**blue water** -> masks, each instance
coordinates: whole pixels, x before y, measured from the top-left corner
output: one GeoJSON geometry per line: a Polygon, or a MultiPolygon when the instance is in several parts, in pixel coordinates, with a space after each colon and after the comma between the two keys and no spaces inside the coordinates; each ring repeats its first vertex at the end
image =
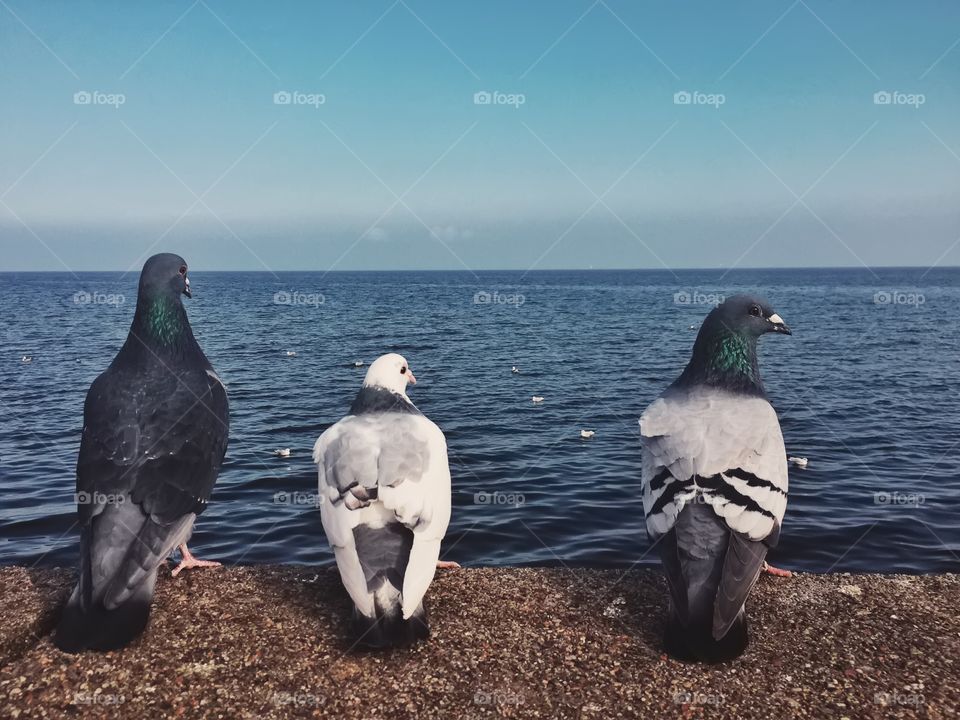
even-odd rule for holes
{"type": "MultiPolygon", "coordinates": [[[[677,304],[675,293],[727,294],[746,289],[763,293],[794,330],[794,336],[761,339],[762,373],[783,427],[788,453],[810,458],[807,470],[791,470],[789,505],[775,562],[793,569],[931,572],[960,569],[960,412],[960,340],[960,269],[846,269],[834,270],[677,271],[606,271],[466,273],[190,273],[196,297],[185,301],[196,336],[230,391],[231,445],[209,509],[198,521],[192,544],[198,554],[232,563],[331,562],[317,511],[306,505],[317,481],[310,454],[315,438],[346,411],[364,375],[351,364],[392,350],[405,354],[419,381],[410,396],[446,432],[452,467],[455,508],[443,555],[467,565],[557,564],[624,567],[655,562],[643,526],[637,417],[684,366],[707,304],[677,304]],[[298,304],[276,304],[277,292],[288,292],[298,304]],[[498,293],[489,303],[475,302],[477,292],[498,293]],[[281,446],[293,449],[288,460],[272,456],[281,446]],[[580,428],[597,431],[589,441],[579,438],[580,428]]],[[[126,336],[135,303],[137,274],[0,273],[0,563],[73,564],[77,542],[72,495],[84,396],[91,381],[106,367],[126,336]]]]}

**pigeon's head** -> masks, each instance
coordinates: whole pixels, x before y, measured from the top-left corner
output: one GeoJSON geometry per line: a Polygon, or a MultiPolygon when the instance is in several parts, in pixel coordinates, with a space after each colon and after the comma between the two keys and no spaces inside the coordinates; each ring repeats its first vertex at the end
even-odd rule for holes
{"type": "Polygon", "coordinates": [[[791,331],[781,318],[765,300],[755,296],[744,294],[729,297],[709,314],[703,325],[703,331],[707,331],[708,335],[729,334],[756,338],[769,332],[791,335],[791,331]]]}
{"type": "Polygon", "coordinates": [[[176,254],[168,253],[162,253],[150,257],[146,262],[140,275],[140,295],[148,298],[165,297],[172,297],[178,300],[180,295],[192,296],[189,279],[187,277],[187,265],[185,260],[176,254]]]}
{"type": "Polygon", "coordinates": [[[371,364],[366,374],[363,385],[367,387],[380,387],[401,395],[406,395],[406,388],[408,384],[416,384],[416,380],[405,358],[397,353],[391,353],[379,357],[371,364]]]}

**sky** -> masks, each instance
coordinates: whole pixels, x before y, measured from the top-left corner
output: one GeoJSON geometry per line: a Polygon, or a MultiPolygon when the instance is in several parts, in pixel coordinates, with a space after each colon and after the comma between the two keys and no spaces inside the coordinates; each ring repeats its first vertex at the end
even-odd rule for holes
{"type": "Polygon", "coordinates": [[[158,250],[179,252],[196,268],[250,270],[661,268],[924,265],[960,265],[960,3],[932,0],[921,2],[786,0],[663,3],[608,0],[315,2],[0,0],[0,270],[128,270],[158,250]]]}

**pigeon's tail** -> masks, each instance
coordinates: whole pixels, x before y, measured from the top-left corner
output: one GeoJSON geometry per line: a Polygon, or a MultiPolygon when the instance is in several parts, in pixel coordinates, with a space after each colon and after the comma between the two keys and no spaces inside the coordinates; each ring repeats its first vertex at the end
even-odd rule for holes
{"type": "Polygon", "coordinates": [[[740,656],[745,650],[748,644],[748,633],[746,615],[742,610],[725,635],[718,639],[713,636],[711,619],[684,625],[676,614],[672,613],[666,628],[664,643],[666,652],[676,659],[689,662],[718,663],[731,661],[740,656]]]}
{"type": "Polygon", "coordinates": [[[373,615],[365,614],[355,608],[353,621],[354,639],[357,646],[369,649],[376,649],[407,646],[428,637],[429,631],[426,613],[422,602],[408,618],[404,618],[402,609],[404,577],[409,561],[413,538],[413,532],[397,522],[382,527],[374,528],[362,525],[353,530],[358,556],[367,579],[367,590],[372,595],[373,615]]]}
{"type": "Polygon", "coordinates": [[[84,601],[83,581],[77,586],[64,609],[53,639],[56,646],[63,651],[71,653],[81,652],[85,650],[106,651],[119,649],[127,645],[142,633],[148,622],[156,575],[156,570],[146,581],[140,584],[126,600],[113,609],[106,608],[101,599],[84,601]]]}
{"type": "Polygon", "coordinates": [[[353,617],[353,626],[354,642],[358,648],[369,649],[382,649],[406,647],[429,637],[429,627],[425,608],[421,603],[410,618],[404,620],[398,596],[397,601],[387,606],[381,605],[379,600],[375,601],[375,617],[370,617],[362,614],[355,607],[353,617]]]}

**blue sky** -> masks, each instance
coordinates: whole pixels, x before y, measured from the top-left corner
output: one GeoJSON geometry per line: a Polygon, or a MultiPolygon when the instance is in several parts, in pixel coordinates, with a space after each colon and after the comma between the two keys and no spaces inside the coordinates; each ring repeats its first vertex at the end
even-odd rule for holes
{"type": "Polygon", "coordinates": [[[35,2],[0,0],[0,269],[128,269],[156,250],[180,251],[196,269],[436,269],[960,264],[960,53],[960,6],[956,3],[770,1],[730,3],[574,2],[284,2],[35,2]],[[475,104],[475,92],[502,93],[490,104],[475,104]],[[875,92],[897,93],[889,104],[876,104],[875,92]],[[289,105],[273,101],[277,92],[292,93],[289,105]],[[692,93],[689,105],[675,102],[677,92],[692,93]]]}

